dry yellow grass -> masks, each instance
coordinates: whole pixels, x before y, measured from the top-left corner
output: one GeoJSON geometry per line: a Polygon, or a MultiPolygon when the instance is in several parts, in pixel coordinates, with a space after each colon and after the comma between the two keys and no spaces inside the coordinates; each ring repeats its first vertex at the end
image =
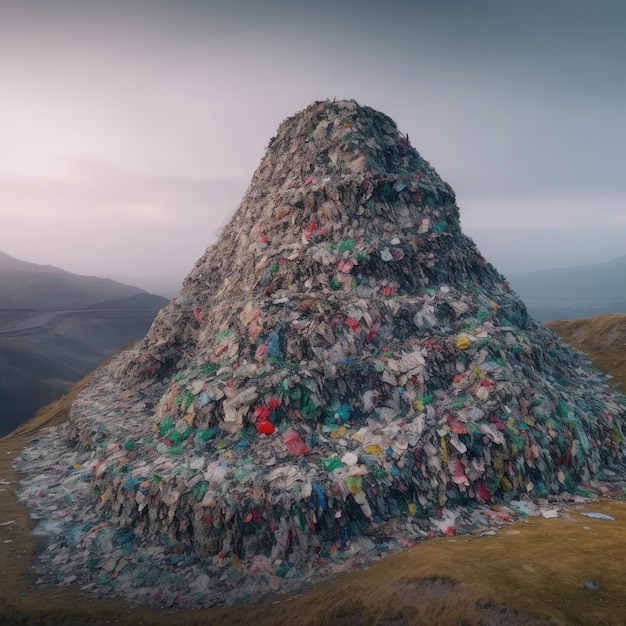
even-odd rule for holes
{"type": "MultiPolygon", "coordinates": [[[[0,527],[0,624],[178,624],[253,624],[257,625],[292,624],[359,626],[376,624],[381,626],[430,625],[526,624],[548,619],[555,624],[626,624],[626,615],[626,507],[626,502],[606,501],[589,508],[617,517],[617,522],[587,519],[575,508],[560,519],[528,518],[501,530],[496,537],[462,537],[431,540],[381,561],[366,571],[345,574],[311,587],[299,597],[273,597],[260,603],[237,607],[171,614],[143,608],[131,608],[118,601],[90,601],[80,596],[76,587],[48,590],[35,589],[28,567],[33,562],[35,547],[26,510],[17,502],[13,492],[17,478],[11,466],[12,459],[39,428],[63,421],[80,387],[88,382],[88,377],[14,433],[0,442],[0,477],[12,482],[0,492],[0,521],[15,520],[13,524],[0,527]],[[585,578],[600,583],[598,592],[580,586],[585,578]]],[[[548,324],[568,341],[588,353],[596,365],[615,377],[615,384],[626,385],[626,315],[548,324]]]]}
{"type": "Polygon", "coordinates": [[[626,314],[607,314],[592,318],[566,321],[548,322],[547,325],[556,332],[568,343],[586,353],[597,368],[613,376],[615,387],[626,394],[626,314]]]}

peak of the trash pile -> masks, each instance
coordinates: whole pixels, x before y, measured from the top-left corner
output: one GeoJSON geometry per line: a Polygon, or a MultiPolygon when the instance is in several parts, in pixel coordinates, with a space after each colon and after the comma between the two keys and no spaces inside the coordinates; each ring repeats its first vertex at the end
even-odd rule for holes
{"type": "MultiPolygon", "coordinates": [[[[578,492],[592,480],[614,476],[623,469],[625,402],[577,352],[560,343],[554,333],[530,319],[524,305],[461,230],[454,194],[387,116],[351,101],[315,103],[280,125],[237,212],[220,237],[196,263],[178,296],[160,312],[144,341],[108,365],[75,402],[64,433],[23,454],[56,484],[57,500],[72,490],[75,504],[61,503],[65,528],[54,545],[54,550],[85,548],[83,573],[113,593],[124,593],[112,574],[145,572],[132,586],[153,602],[198,596],[200,604],[226,601],[235,587],[244,595],[262,579],[275,591],[369,560],[395,546],[435,534],[453,534],[499,518],[488,506],[543,498],[562,491],[578,492]],[[157,599],[146,562],[172,573],[182,564],[192,570],[193,591],[182,592],[175,578],[157,599]]],[[[53,579],[63,568],[51,552],[47,576],[53,579]]],[[[39,508],[52,506],[52,499],[33,499],[39,508]]]]}
{"type": "MultiPolygon", "coordinates": [[[[483,294],[509,290],[502,278],[483,258],[472,241],[462,233],[453,191],[411,145],[390,118],[370,108],[357,105],[354,101],[318,102],[283,123],[268,148],[242,203],[220,238],[197,263],[174,302],[160,314],[136,360],[124,369],[119,380],[132,384],[147,378],[168,376],[181,367],[181,354],[218,362],[253,357],[232,335],[239,331],[256,345],[262,329],[269,330],[270,321],[261,314],[269,306],[287,326],[297,310],[303,319],[347,317],[346,301],[354,299],[358,319],[362,315],[359,301],[400,302],[422,309],[422,326],[435,323],[429,311],[441,299],[440,313],[450,321],[466,312],[468,291],[483,299],[483,308],[491,309],[496,303],[483,294]],[[216,338],[216,332],[229,330],[228,350],[217,356],[214,351],[223,350],[224,337],[216,338]],[[450,289],[457,289],[462,297],[451,297],[450,289]]],[[[524,306],[517,298],[507,298],[506,317],[523,324],[527,314],[524,306]]]]}

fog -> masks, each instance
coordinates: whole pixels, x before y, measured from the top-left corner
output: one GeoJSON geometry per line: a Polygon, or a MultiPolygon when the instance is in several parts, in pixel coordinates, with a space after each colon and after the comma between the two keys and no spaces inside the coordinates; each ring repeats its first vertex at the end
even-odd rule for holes
{"type": "Polygon", "coordinates": [[[49,1],[4,2],[0,7],[0,137],[0,250],[27,261],[56,265],[73,272],[130,279],[159,293],[174,290],[238,205],[270,139],[283,119],[318,99],[351,98],[389,114],[420,152],[455,189],[464,231],[475,239],[484,255],[504,273],[604,261],[626,253],[626,180],[624,173],[626,82],[621,66],[626,50],[622,26],[626,11],[621,3],[562,0],[515,3],[481,0],[471,2],[315,2],[130,2],[83,3],[49,1]]]}

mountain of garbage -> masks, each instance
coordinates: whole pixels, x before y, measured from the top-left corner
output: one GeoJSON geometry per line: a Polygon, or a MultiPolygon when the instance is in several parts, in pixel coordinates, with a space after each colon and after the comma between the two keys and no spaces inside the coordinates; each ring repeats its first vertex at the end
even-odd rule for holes
{"type": "Polygon", "coordinates": [[[255,598],[261,588],[272,592],[371,561],[389,550],[426,537],[472,530],[506,517],[497,504],[525,510],[555,493],[583,494],[593,482],[624,476],[625,401],[585,359],[528,315],[525,306],[462,231],[454,193],[386,115],[351,101],[314,103],[279,126],[237,212],[217,242],[199,260],[176,297],[160,312],[145,339],[101,370],[73,406],[69,423],[35,441],[23,453],[17,465],[40,476],[26,483],[21,494],[52,539],[40,569],[45,582],[69,582],[82,571],[85,591],[174,606],[200,606],[255,598]]]}

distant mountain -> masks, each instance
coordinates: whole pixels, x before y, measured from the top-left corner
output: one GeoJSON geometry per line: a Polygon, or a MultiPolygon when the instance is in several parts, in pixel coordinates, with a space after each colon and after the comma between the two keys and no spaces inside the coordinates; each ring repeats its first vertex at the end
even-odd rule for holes
{"type": "Polygon", "coordinates": [[[152,294],[158,294],[170,299],[176,295],[181,289],[184,276],[181,275],[177,280],[170,277],[156,276],[138,276],[115,274],[109,276],[114,280],[122,283],[136,285],[152,294]]]}
{"type": "Polygon", "coordinates": [[[89,372],[104,359],[145,334],[158,311],[169,302],[166,298],[148,293],[141,289],[107,279],[76,275],[53,266],[27,263],[0,252],[0,437],[27,419],[39,408],[60,395],[73,383],[89,372]]]}
{"type": "Polygon", "coordinates": [[[608,313],[626,313],[626,256],[622,256],[608,262],[596,264],[531,272],[509,276],[509,283],[526,304],[532,316],[540,320],[564,320],[595,316],[608,313]]]}
{"type": "Polygon", "coordinates": [[[167,304],[169,300],[161,296],[152,294],[146,292],[142,292],[128,297],[96,303],[84,308],[86,310],[125,310],[138,309],[136,310],[146,309],[159,310],[167,304]]]}
{"type": "Polygon", "coordinates": [[[146,293],[141,289],[104,278],[74,274],[50,265],[40,265],[20,260],[0,252],[0,308],[15,307],[41,309],[77,309],[87,307],[96,303],[130,297],[137,294],[146,293]]]}

